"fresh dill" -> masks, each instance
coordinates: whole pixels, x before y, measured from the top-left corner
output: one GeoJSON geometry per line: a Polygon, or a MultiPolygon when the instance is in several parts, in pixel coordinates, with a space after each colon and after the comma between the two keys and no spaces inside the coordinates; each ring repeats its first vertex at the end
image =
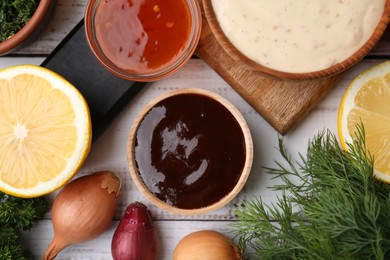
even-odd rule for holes
{"type": "Polygon", "coordinates": [[[261,197],[254,197],[244,202],[236,209],[237,221],[232,223],[237,241],[242,250],[246,250],[248,258],[269,259],[390,259],[390,185],[381,182],[374,178],[373,169],[374,159],[365,149],[365,134],[363,125],[358,125],[353,142],[348,145],[348,151],[343,150],[339,145],[336,137],[328,129],[317,134],[309,143],[306,158],[300,154],[300,162],[292,161],[283,144],[283,140],[279,138],[279,150],[285,163],[276,162],[277,168],[266,168],[267,172],[282,180],[282,184],[274,185],[271,189],[281,191],[276,203],[269,205],[263,203],[261,197]]]}

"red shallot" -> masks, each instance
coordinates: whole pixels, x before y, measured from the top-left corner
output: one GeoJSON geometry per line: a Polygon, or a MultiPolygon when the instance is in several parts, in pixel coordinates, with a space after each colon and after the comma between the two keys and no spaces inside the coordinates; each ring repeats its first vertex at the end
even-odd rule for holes
{"type": "Polygon", "coordinates": [[[113,236],[111,247],[112,256],[114,260],[131,260],[135,259],[140,260],[153,260],[157,259],[159,247],[157,232],[156,231],[153,224],[152,219],[146,206],[138,201],[129,205],[126,210],[113,236]]]}

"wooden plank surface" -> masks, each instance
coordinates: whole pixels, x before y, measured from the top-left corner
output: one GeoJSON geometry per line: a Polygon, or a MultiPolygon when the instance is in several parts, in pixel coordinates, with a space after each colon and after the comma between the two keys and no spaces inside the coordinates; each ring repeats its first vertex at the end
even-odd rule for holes
{"type": "MultiPolygon", "coordinates": [[[[204,60],[236,91],[261,115],[280,133],[284,135],[303,119],[307,114],[328,92],[334,85],[337,77],[324,78],[316,80],[296,81],[289,81],[277,80],[266,77],[259,73],[250,69],[244,64],[231,58],[221,47],[211,32],[206,20],[203,16],[203,29],[201,39],[196,54],[204,60]]],[[[71,1],[58,0],[52,21],[47,26],[47,27],[35,42],[16,52],[17,55],[46,55],[52,51],[57,45],[77,23],[83,16],[87,0],[69,0],[71,1]]],[[[388,29],[382,39],[369,56],[380,57],[389,52],[390,33],[388,29]]]]}
{"type": "MultiPolygon", "coordinates": [[[[56,259],[88,260],[103,259],[111,260],[110,245],[113,232],[128,203],[138,200],[146,204],[151,211],[157,227],[161,241],[161,253],[159,259],[166,260],[170,259],[175,246],[180,239],[189,233],[203,229],[214,229],[232,238],[230,223],[235,221],[234,209],[235,204],[250,197],[259,196],[268,204],[276,201],[277,192],[271,191],[268,187],[278,182],[265,173],[263,166],[274,166],[274,160],[282,160],[276,149],[279,133],[218,74],[206,63],[200,59],[191,59],[188,64],[171,77],[149,85],[116,117],[113,123],[92,146],[90,153],[78,176],[101,170],[111,170],[119,174],[123,180],[122,191],[116,211],[113,223],[108,230],[95,240],[73,246],[65,249],[56,259]],[[247,183],[237,198],[220,210],[211,213],[193,217],[185,217],[168,213],[152,205],[136,188],[130,177],[128,170],[126,158],[126,142],[129,130],[136,116],[147,103],[157,96],[171,90],[186,87],[194,87],[206,89],[222,95],[236,106],[247,121],[253,136],[255,156],[252,171],[247,183]]],[[[390,44],[389,29],[385,37],[367,58],[342,75],[335,85],[306,115],[299,123],[286,134],[284,138],[286,147],[293,157],[299,152],[305,154],[309,138],[325,128],[337,134],[337,112],[341,97],[347,85],[361,71],[390,58],[390,44]]],[[[24,63],[40,64],[43,60],[82,17],[87,0],[58,0],[57,8],[50,23],[44,32],[35,43],[20,50],[17,53],[0,58],[0,68],[24,63]]],[[[33,229],[23,235],[22,242],[26,248],[32,251],[35,259],[40,259],[50,240],[53,232],[51,225],[51,213],[49,212],[38,223],[33,229]]],[[[57,193],[46,196],[51,203],[57,193]]]]}
{"type": "MultiPolygon", "coordinates": [[[[218,229],[228,237],[233,239],[233,235],[229,230],[229,223],[225,221],[215,221],[211,222],[197,221],[182,221],[179,226],[176,222],[168,222],[155,221],[154,224],[159,236],[160,247],[166,249],[160,251],[158,259],[170,260],[175,247],[183,235],[189,234],[189,230],[194,229],[201,225],[206,229],[218,229]],[[176,230],[180,232],[170,232],[173,230],[176,230]]],[[[56,260],[71,259],[86,259],[95,260],[104,259],[111,260],[111,244],[106,242],[111,240],[116,227],[120,223],[117,221],[113,221],[107,231],[96,239],[82,244],[77,244],[64,249],[58,256],[56,260]]],[[[34,252],[44,252],[50,242],[53,233],[50,220],[43,220],[31,230],[23,235],[25,239],[23,242],[24,246],[28,248],[34,248],[34,252]]],[[[40,254],[34,254],[35,259],[41,259],[40,254]]]]}
{"type": "MultiPolygon", "coordinates": [[[[282,160],[275,148],[277,144],[278,134],[263,118],[214,71],[203,61],[199,59],[193,59],[175,75],[167,79],[151,84],[145,88],[137,98],[127,106],[111,125],[93,145],[86,161],[76,177],[100,170],[110,170],[116,173],[122,178],[123,184],[113,223],[107,231],[95,240],[73,246],[66,249],[56,259],[107,259],[111,259],[110,246],[112,235],[127,205],[135,201],[140,201],[146,204],[150,210],[157,226],[162,243],[160,259],[169,260],[176,244],[180,239],[189,233],[203,229],[211,229],[219,231],[227,235],[232,236],[230,223],[235,221],[234,209],[239,202],[253,196],[260,196],[267,205],[276,201],[277,192],[271,191],[268,187],[278,182],[265,173],[263,166],[274,166],[274,160],[282,160]],[[169,213],[154,206],[139,192],[132,181],[128,170],[126,156],[126,142],[129,130],[138,114],[145,105],[157,96],[171,90],[185,87],[196,87],[206,89],[222,95],[236,106],[247,121],[253,136],[255,154],[252,172],[243,190],[231,203],[219,210],[198,216],[189,217],[169,213]]],[[[313,137],[317,132],[327,128],[336,134],[337,128],[336,121],[339,102],[344,91],[349,82],[360,72],[380,62],[376,60],[365,60],[340,78],[337,84],[321,102],[311,110],[298,126],[290,131],[285,137],[285,143],[288,150],[295,159],[298,152],[305,153],[309,138],[313,137]]],[[[35,227],[23,236],[23,243],[27,249],[32,251],[36,259],[40,259],[50,240],[53,232],[51,225],[51,214],[49,211],[35,227]]],[[[0,58],[0,68],[13,64],[29,63],[40,64],[44,58],[14,57],[14,58],[0,58]]],[[[56,193],[46,196],[52,204],[56,193]]]]}
{"type": "Polygon", "coordinates": [[[205,18],[203,18],[203,29],[201,38],[196,53],[201,58],[207,63],[236,91],[250,104],[280,133],[284,135],[310,111],[328,92],[334,85],[337,79],[336,76],[312,80],[281,80],[267,77],[260,73],[251,69],[244,63],[229,56],[219,44],[210,29],[205,18]]]}
{"type": "MultiPolygon", "coordinates": [[[[17,55],[21,56],[26,55],[30,56],[33,55],[45,56],[51,53],[58,44],[72,29],[83,17],[88,0],[57,0],[57,4],[51,20],[43,31],[38,37],[36,41],[12,54],[11,56],[17,55]]],[[[370,58],[381,57],[390,53],[390,29],[388,28],[381,40],[369,55],[370,58]]]]}
{"type": "Polygon", "coordinates": [[[228,54],[218,42],[217,38],[213,34],[203,10],[202,11],[203,22],[202,25],[202,33],[196,54],[207,63],[236,91],[280,133],[284,135],[305,117],[307,114],[334,86],[340,75],[322,78],[306,80],[287,80],[272,78],[252,69],[244,62],[228,54]]]}

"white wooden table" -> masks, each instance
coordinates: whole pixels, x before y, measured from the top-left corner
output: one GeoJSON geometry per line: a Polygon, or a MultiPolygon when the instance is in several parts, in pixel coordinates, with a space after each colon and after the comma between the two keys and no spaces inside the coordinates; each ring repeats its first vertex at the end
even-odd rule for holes
{"type": "MultiPolygon", "coordinates": [[[[201,59],[192,59],[185,67],[171,77],[148,85],[115,119],[113,123],[93,145],[89,155],[79,175],[87,174],[101,170],[109,170],[115,172],[122,178],[123,186],[115,217],[109,229],[102,235],[96,239],[89,242],[72,246],[66,249],[58,255],[57,259],[111,259],[110,247],[112,235],[127,205],[135,201],[140,201],[147,205],[154,219],[159,233],[161,245],[160,259],[170,259],[175,246],[181,238],[192,232],[203,229],[214,229],[232,238],[230,223],[236,219],[233,212],[235,204],[248,196],[261,196],[266,203],[274,202],[277,194],[268,188],[275,180],[271,180],[262,167],[267,166],[274,166],[274,160],[281,160],[277,148],[279,134],[218,75],[206,64],[201,59]],[[126,157],[126,142],[128,133],[133,121],[141,108],[158,95],[170,90],[185,87],[191,87],[207,89],[216,92],[231,101],[241,112],[247,121],[253,136],[255,153],[253,169],[246,185],[237,198],[223,208],[212,213],[198,216],[185,217],[164,212],[147,201],[136,188],[129,175],[126,157]]],[[[350,80],[363,70],[385,60],[390,58],[390,31],[388,30],[377,47],[371,52],[369,56],[344,74],[334,89],[293,129],[284,138],[288,150],[296,156],[298,152],[305,154],[309,140],[320,131],[326,128],[337,134],[337,110],[343,93],[350,80]]],[[[40,64],[45,58],[80,20],[83,16],[87,0],[58,0],[56,9],[51,21],[37,40],[32,44],[8,56],[0,57],[0,68],[18,64],[40,64]]],[[[37,259],[41,258],[52,237],[51,215],[49,211],[44,217],[33,229],[23,235],[23,245],[31,251],[37,259]]],[[[56,194],[51,194],[48,198],[51,204],[56,194]]]]}

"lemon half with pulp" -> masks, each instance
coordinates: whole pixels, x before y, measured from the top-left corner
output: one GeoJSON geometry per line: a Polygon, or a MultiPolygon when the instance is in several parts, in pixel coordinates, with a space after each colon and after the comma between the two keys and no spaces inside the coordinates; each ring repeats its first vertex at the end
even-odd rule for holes
{"type": "Polygon", "coordinates": [[[362,122],[365,130],[365,138],[367,150],[374,156],[374,176],[387,183],[390,183],[390,61],[386,61],[360,73],[350,84],[343,95],[338,114],[338,131],[340,142],[344,149],[347,149],[346,142],[351,143],[356,129],[356,125],[362,122]]]}
{"type": "Polygon", "coordinates": [[[91,145],[91,122],[89,108],[83,96],[72,84],[56,73],[43,67],[32,65],[11,66],[0,71],[0,190],[11,195],[28,198],[40,196],[51,192],[59,188],[72,178],[85,161],[91,145]]]}

